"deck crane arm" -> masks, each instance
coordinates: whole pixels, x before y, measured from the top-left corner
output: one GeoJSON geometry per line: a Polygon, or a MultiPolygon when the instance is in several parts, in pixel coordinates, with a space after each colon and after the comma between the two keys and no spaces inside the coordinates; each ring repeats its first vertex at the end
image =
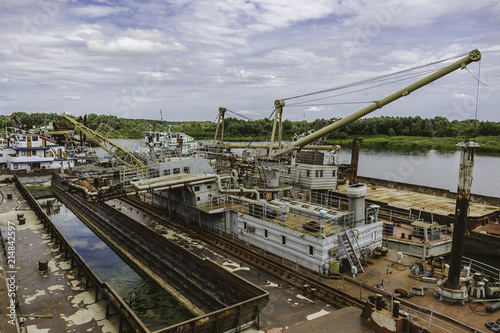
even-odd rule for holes
{"type": "MultiPolygon", "coordinates": [[[[465,57],[437,71],[414,83],[380,100],[376,101],[372,104],[344,118],[310,134],[275,151],[269,153],[269,157],[274,157],[289,153],[294,150],[300,149],[323,136],[344,126],[408,94],[444,76],[458,69],[463,69],[470,63],[479,61],[481,58],[481,53],[478,49],[472,51],[465,57]]],[[[275,101],[275,105],[284,105],[285,101],[280,100],[275,101]]]]}
{"type": "Polygon", "coordinates": [[[80,123],[75,119],[63,113],[62,117],[66,119],[69,123],[73,125],[75,130],[80,131],[90,138],[95,142],[102,148],[111,155],[115,157],[115,158],[131,168],[145,174],[147,166],[130,152],[118,145],[108,139],[109,135],[104,135],[100,133],[99,134],[99,130],[95,131],[80,123]]]}
{"type": "Polygon", "coordinates": [[[13,119],[15,122],[19,130],[26,130],[25,124],[24,126],[17,118],[14,114],[10,116],[10,119],[13,119]]]}

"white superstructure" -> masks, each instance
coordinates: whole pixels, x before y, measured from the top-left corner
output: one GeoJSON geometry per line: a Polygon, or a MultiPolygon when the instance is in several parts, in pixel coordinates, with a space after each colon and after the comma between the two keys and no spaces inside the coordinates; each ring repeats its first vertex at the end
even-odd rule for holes
{"type": "Polygon", "coordinates": [[[26,170],[26,172],[35,172],[40,170],[61,168],[65,169],[74,167],[76,159],[68,157],[64,147],[59,145],[55,141],[41,135],[33,134],[16,134],[8,139],[8,147],[12,150],[7,155],[7,167],[11,170],[26,170]]]}

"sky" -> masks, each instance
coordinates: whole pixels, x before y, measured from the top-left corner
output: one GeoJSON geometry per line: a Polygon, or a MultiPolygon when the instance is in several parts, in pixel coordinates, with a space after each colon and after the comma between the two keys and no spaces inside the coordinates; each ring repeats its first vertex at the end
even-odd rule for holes
{"type": "MultiPolygon", "coordinates": [[[[333,1],[329,0],[196,0],[157,1],[107,0],[1,0],[0,5],[0,114],[9,115],[17,111],[32,113],[67,113],[77,116],[93,113],[129,118],[162,119],[167,121],[216,120],[221,106],[231,111],[227,116],[257,119],[271,117],[276,99],[287,99],[282,118],[292,121],[343,118],[421,78],[415,77],[365,90],[365,86],[355,86],[346,91],[329,89],[466,54],[477,48],[482,54],[482,60],[468,65],[466,70],[458,70],[367,116],[419,116],[423,118],[442,116],[452,120],[475,119],[500,122],[500,2],[493,0],[452,0],[448,1],[414,0],[333,1]],[[290,98],[324,90],[329,92],[300,98],[290,98]]],[[[460,58],[425,67],[436,70],[460,58]]]]}

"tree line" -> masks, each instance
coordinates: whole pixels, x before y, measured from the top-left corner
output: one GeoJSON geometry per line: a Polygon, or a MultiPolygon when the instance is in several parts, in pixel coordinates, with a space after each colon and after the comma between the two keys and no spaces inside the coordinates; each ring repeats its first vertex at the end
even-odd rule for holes
{"type": "MultiPolygon", "coordinates": [[[[347,138],[380,135],[393,136],[444,137],[453,137],[472,138],[476,136],[500,136],[500,122],[465,120],[461,121],[455,120],[450,121],[444,117],[437,116],[433,118],[424,119],[418,116],[412,117],[383,117],[363,118],[353,122],[329,134],[329,139],[343,139],[347,138]]],[[[111,115],[88,114],[87,119],[87,126],[95,131],[101,123],[106,124],[128,138],[141,138],[144,131],[165,131],[170,130],[174,132],[182,131],[198,140],[213,138],[217,124],[207,121],[196,121],[174,122],[154,120],[121,118],[111,115]]],[[[253,138],[260,140],[269,138],[272,131],[273,119],[245,120],[230,117],[225,119],[224,132],[224,139],[249,140],[253,138]]],[[[284,120],[282,124],[284,140],[289,140],[295,135],[306,133],[311,130],[317,130],[332,122],[326,119],[317,119],[311,122],[284,120]]],[[[64,122],[65,118],[55,113],[35,113],[15,112],[16,119],[27,128],[39,128],[51,122],[64,122]]],[[[3,129],[7,127],[18,128],[16,122],[8,116],[0,115],[0,123],[3,129]]]]}

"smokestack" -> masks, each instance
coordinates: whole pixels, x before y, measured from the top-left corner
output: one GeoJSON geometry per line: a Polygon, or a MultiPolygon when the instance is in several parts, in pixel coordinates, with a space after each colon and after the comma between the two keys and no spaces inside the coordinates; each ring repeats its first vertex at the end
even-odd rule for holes
{"type": "Polygon", "coordinates": [[[467,141],[456,145],[461,147],[461,150],[457,194],[453,235],[448,278],[445,283],[445,287],[458,290],[462,259],[465,243],[465,236],[469,203],[471,184],[473,179],[472,174],[474,162],[474,148],[479,147],[477,143],[467,141]]]}

